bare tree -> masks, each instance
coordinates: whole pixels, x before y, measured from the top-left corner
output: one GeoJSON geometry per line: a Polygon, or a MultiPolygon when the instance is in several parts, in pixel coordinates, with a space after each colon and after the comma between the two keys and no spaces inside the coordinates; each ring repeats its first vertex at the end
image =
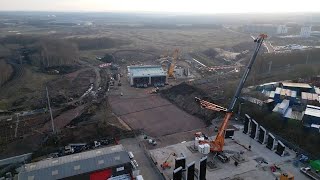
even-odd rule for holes
{"type": "Polygon", "coordinates": [[[5,82],[9,80],[12,74],[13,70],[11,66],[12,65],[7,64],[4,60],[0,60],[0,86],[4,84],[5,82]]]}
{"type": "Polygon", "coordinates": [[[55,66],[71,65],[75,64],[78,60],[79,58],[79,54],[78,49],[76,45],[70,42],[65,40],[60,40],[46,39],[39,42],[36,46],[36,53],[32,55],[32,60],[34,65],[38,65],[43,68],[47,68],[55,66]]]}

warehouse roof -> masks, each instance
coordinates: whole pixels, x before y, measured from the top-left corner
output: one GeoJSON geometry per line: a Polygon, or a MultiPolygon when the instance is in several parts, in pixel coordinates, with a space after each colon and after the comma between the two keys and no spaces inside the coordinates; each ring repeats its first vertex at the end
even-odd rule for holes
{"type": "Polygon", "coordinates": [[[305,100],[316,101],[320,101],[319,96],[318,94],[312,93],[302,92],[301,95],[301,99],[305,100]]]}
{"type": "Polygon", "coordinates": [[[167,72],[163,70],[164,69],[160,66],[153,66],[149,65],[151,66],[128,66],[128,72],[131,76],[136,77],[141,77],[158,76],[166,76],[167,74],[167,72]]]}
{"type": "Polygon", "coordinates": [[[286,82],[282,82],[282,85],[286,87],[290,87],[305,88],[312,88],[309,84],[303,83],[296,83],[286,82]]]}
{"type": "Polygon", "coordinates": [[[291,96],[291,90],[287,89],[282,89],[280,93],[280,95],[285,96],[291,96]]]}
{"type": "Polygon", "coordinates": [[[271,91],[269,95],[269,98],[274,98],[275,94],[275,91],[271,91]]]}
{"type": "Polygon", "coordinates": [[[317,106],[307,105],[307,107],[304,114],[307,115],[316,117],[320,117],[320,107],[317,106]]]}
{"type": "Polygon", "coordinates": [[[280,103],[279,108],[283,109],[287,108],[290,102],[289,100],[285,99],[280,103]]]}
{"type": "Polygon", "coordinates": [[[27,164],[23,167],[19,174],[19,179],[26,179],[30,180],[43,179],[51,180],[49,179],[59,179],[76,175],[116,166],[128,163],[130,163],[130,159],[127,152],[124,149],[122,145],[117,145],[115,146],[107,147],[66,156],[45,160],[33,163],[27,164]]]}

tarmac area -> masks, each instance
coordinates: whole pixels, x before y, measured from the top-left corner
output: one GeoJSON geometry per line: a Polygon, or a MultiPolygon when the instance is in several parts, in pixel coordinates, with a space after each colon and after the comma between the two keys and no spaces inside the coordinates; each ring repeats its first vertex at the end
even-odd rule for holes
{"type": "Polygon", "coordinates": [[[134,158],[138,163],[138,169],[140,170],[140,174],[143,175],[144,179],[149,180],[162,180],[163,178],[159,172],[156,168],[148,155],[148,152],[140,142],[141,142],[143,138],[142,137],[139,137],[135,138],[129,138],[120,140],[120,143],[128,150],[126,151],[130,151],[134,154],[134,158]]]}
{"type": "Polygon", "coordinates": [[[126,123],[127,123],[130,128],[135,129],[141,129],[149,136],[156,137],[160,137],[166,135],[182,132],[189,131],[195,129],[204,128],[205,126],[204,122],[200,119],[191,115],[175,106],[167,100],[163,98],[159,95],[146,95],[141,97],[133,96],[110,96],[109,101],[113,111],[116,115],[126,123]]]}

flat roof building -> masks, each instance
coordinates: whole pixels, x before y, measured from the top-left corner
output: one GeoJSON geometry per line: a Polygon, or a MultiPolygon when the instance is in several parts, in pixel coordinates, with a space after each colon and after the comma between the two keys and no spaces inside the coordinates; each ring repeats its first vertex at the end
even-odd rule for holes
{"type": "Polygon", "coordinates": [[[312,90],[312,86],[308,85],[310,84],[304,83],[299,83],[285,82],[281,82],[280,84],[283,89],[289,89],[297,92],[297,96],[301,96],[301,92],[310,92],[312,90]]]}
{"type": "Polygon", "coordinates": [[[297,83],[287,82],[283,82],[281,83],[283,87],[290,87],[303,88],[310,89],[313,87],[309,85],[310,84],[304,83],[297,83]]]}
{"type": "Polygon", "coordinates": [[[315,93],[311,93],[303,92],[301,94],[301,99],[304,101],[318,101],[319,102],[320,101],[319,96],[319,95],[315,93]]]}
{"type": "Polygon", "coordinates": [[[107,147],[61,157],[50,159],[40,161],[24,165],[20,171],[18,175],[18,180],[39,180],[70,179],[94,179],[98,178],[107,179],[115,176],[128,177],[130,179],[131,172],[132,170],[131,161],[128,154],[124,149],[122,145],[117,145],[115,146],[107,147]]]}
{"type": "Polygon", "coordinates": [[[306,109],[304,113],[303,119],[303,123],[304,125],[309,127],[313,124],[316,125],[320,125],[320,107],[317,106],[307,105],[306,109]]]}
{"type": "Polygon", "coordinates": [[[285,115],[286,112],[289,106],[290,101],[285,99],[282,101],[282,102],[277,104],[273,110],[275,112],[282,113],[280,114],[285,115]]]}
{"type": "Polygon", "coordinates": [[[127,67],[128,73],[128,79],[130,83],[131,86],[139,87],[158,86],[163,86],[166,84],[167,80],[167,72],[160,66],[149,65],[147,66],[129,66],[127,67]]]}
{"type": "Polygon", "coordinates": [[[280,34],[286,34],[288,32],[288,28],[284,25],[265,24],[246,24],[248,25],[244,25],[243,30],[244,32],[255,33],[264,33],[273,35],[280,34]]]}
{"type": "Polygon", "coordinates": [[[312,27],[310,26],[303,26],[302,28],[301,26],[300,36],[306,38],[310,37],[311,33],[311,31],[312,27]]]}

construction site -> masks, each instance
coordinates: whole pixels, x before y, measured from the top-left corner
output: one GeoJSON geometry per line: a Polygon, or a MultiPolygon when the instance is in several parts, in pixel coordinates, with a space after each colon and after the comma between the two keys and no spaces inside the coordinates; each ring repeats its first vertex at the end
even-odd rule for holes
{"type": "MultiPolygon", "coordinates": [[[[61,25],[53,26],[61,33],[47,39],[41,37],[0,37],[0,45],[7,43],[5,47],[13,47],[11,56],[0,55],[0,63],[5,63],[9,68],[10,77],[0,85],[0,179],[16,179],[21,180],[54,179],[163,180],[245,180],[258,179],[299,180],[309,179],[320,180],[319,139],[320,120],[319,110],[320,84],[317,48],[310,45],[301,51],[286,50],[282,52],[271,44],[281,43],[273,35],[259,34],[246,31],[263,31],[263,27],[268,27],[267,31],[274,31],[277,26],[264,26],[257,28],[247,28],[245,32],[240,31],[238,26],[202,25],[191,27],[183,25],[177,29],[168,25],[145,26],[107,23],[98,18],[94,25],[82,20],[75,21],[78,25],[61,25]],[[14,42],[20,38],[30,43],[14,42]],[[49,42],[53,43],[49,46],[39,46],[49,42]],[[57,52],[47,53],[51,50],[57,52]]],[[[34,25],[22,25],[33,33],[48,33],[46,29],[33,29],[34,25]]],[[[300,42],[315,43],[319,37],[300,42]]],[[[0,32],[11,33],[8,28],[2,31],[0,25],[0,32]]],[[[69,17],[72,23],[74,17],[69,17]]]]}

